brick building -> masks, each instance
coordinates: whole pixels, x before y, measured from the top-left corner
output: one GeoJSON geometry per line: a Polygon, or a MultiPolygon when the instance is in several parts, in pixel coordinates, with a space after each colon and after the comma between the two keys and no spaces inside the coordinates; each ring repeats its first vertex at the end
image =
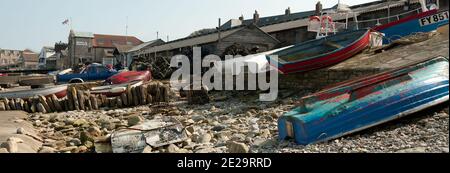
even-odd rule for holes
{"type": "Polygon", "coordinates": [[[69,57],[66,64],[73,66],[79,63],[92,62],[107,64],[114,64],[116,61],[114,54],[114,50],[115,50],[117,46],[128,46],[130,47],[139,45],[143,43],[142,41],[137,38],[133,36],[107,35],[99,34],[95,34],[88,32],[76,32],[72,30],[70,33],[69,38],[68,50],[67,51],[69,57]]]}
{"type": "Polygon", "coordinates": [[[20,56],[19,59],[19,68],[26,69],[37,69],[38,67],[39,58],[39,54],[34,52],[30,50],[24,50],[20,56]]]}

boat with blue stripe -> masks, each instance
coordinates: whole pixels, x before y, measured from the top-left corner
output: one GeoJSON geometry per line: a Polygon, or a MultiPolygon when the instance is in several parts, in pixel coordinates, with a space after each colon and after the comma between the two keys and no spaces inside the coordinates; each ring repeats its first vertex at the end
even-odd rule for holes
{"type": "Polygon", "coordinates": [[[285,114],[278,120],[279,137],[281,140],[293,138],[297,144],[306,145],[330,140],[384,123],[422,110],[449,101],[449,62],[447,57],[438,57],[427,60],[407,65],[393,70],[362,78],[341,83],[309,96],[302,98],[300,106],[285,114]]]}
{"type": "Polygon", "coordinates": [[[437,8],[432,10],[422,12],[418,12],[417,14],[402,18],[396,21],[392,22],[382,25],[374,27],[373,29],[380,32],[385,34],[385,37],[383,41],[384,44],[388,44],[396,40],[406,36],[421,32],[429,32],[436,31],[440,27],[449,23],[449,11],[443,11],[439,12],[437,8]]]}

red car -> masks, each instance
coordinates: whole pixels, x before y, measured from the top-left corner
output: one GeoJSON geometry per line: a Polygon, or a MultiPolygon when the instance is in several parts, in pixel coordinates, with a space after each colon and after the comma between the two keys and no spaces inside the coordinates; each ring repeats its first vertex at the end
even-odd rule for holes
{"type": "Polygon", "coordinates": [[[105,81],[106,84],[112,85],[123,84],[138,81],[142,81],[146,82],[152,80],[152,76],[150,71],[125,71],[112,76],[105,81]]]}

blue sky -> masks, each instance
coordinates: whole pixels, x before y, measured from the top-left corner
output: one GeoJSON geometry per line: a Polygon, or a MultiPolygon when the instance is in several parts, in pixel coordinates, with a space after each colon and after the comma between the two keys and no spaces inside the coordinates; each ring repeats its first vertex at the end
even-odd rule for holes
{"type": "MultiPolygon", "coordinates": [[[[44,46],[53,46],[55,42],[67,42],[70,25],[61,25],[65,19],[72,18],[74,30],[94,32],[100,34],[106,34],[125,35],[127,17],[128,15],[128,35],[133,35],[144,41],[156,39],[156,32],[159,31],[160,38],[166,39],[168,34],[171,40],[188,36],[191,32],[204,28],[212,28],[217,26],[219,17],[224,22],[232,18],[238,18],[242,13],[246,19],[252,18],[255,9],[263,16],[282,14],[287,7],[291,7],[292,12],[311,10],[315,9],[316,0],[0,0],[0,48],[9,49],[23,49],[28,48],[38,52],[44,46]]],[[[344,4],[353,5],[368,2],[375,0],[340,0],[344,4]]],[[[326,9],[337,4],[338,0],[320,0],[326,9]]]]}

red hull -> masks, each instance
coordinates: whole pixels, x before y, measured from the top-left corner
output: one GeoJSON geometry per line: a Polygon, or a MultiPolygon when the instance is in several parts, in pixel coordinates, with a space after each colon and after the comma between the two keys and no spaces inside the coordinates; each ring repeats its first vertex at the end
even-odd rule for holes
{"type": "Polygon", "coordinates": [[[67,93],[67,90],[65,90],[55,93],[56,97],[60,99],[66,97],[67,93]]]}
{"type": "Polygon", "coordinates": [[[367,32],[362,38],[351,45],[334,53],[324,56],[309,60],[291,64],[287,64],[285,65],[281,68],[279,70],[284,73],[302,72],[309,71],[317,69],[319,69],[337,64],[348,59],[352,57],[363,50],[369,45],[370,41],[370,32],[367,32]]]}
{"type": "Polygon", "coordinates": [[[142,81],[146,82],[152,80],[152,76],[150,71],[125,71],[127,72],[122,72],[111,77],[106,80],[106,83],[114,85],[118,84],[122,84],[129,83],[135,81],[142,81]]]}

